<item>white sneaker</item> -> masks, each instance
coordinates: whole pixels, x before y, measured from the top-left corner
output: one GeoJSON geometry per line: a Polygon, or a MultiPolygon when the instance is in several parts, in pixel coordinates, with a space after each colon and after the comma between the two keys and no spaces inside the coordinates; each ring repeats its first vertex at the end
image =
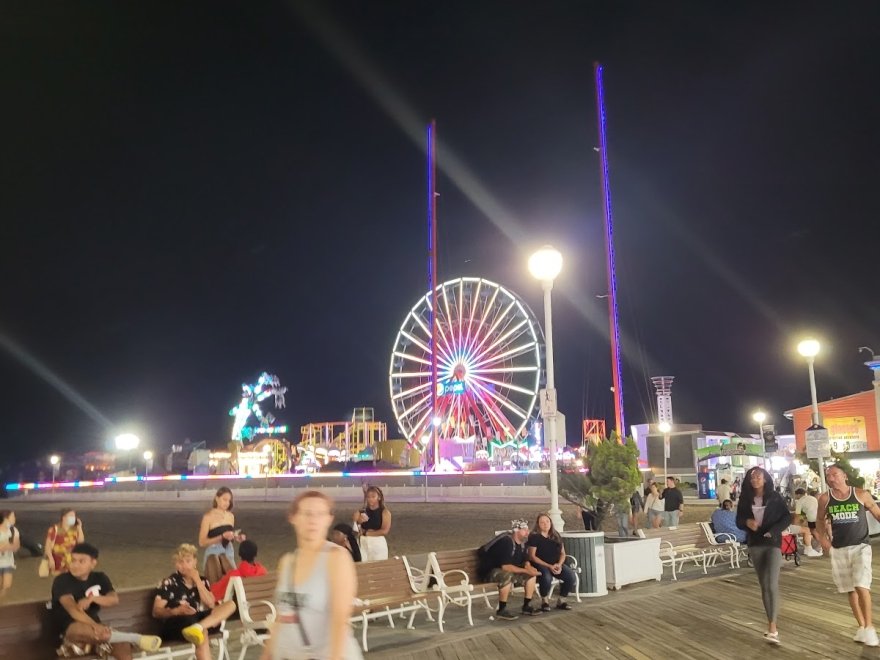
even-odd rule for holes
{"type": "Polygon", "coordinates": [[[817,551],[812,548],[806,548],[803,553],[805,557],[820,557],[824,555],[821,551],[817,551]]]}
{"type": "Polygon", "coordinates": [[[853,637],[853,641],[859,643],[864,643],[865,639],[865,627],[859,627],[853,637]]]}
{"type": "Polygon", "coordinates": [[[875,647],[880,646],[880,639],[874,627],[870,627],[865,629],[863,640],[864,645],[870,647],[875,647]]]}

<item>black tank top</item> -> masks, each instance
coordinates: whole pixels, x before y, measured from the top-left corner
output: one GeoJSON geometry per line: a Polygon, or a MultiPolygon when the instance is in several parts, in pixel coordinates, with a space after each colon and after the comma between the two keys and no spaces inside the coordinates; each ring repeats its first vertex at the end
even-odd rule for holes
{"type": "Polygon", "coordinates": [[[850,487],[849,497],[845,500],[837,500],[829,490],[828,514],[832,522],[832,547],[839,548],[858,545],[869,541],[869,532],[866,509],[856,496],[854,488],[850,487]]]}
{"type": "Polygon", "coordinates": [[[363,510],[368,515],[368,520],[360,525],[362,530],[378,530],[382,528],[382,509],[373,509],[367,508],[363,510]]]}

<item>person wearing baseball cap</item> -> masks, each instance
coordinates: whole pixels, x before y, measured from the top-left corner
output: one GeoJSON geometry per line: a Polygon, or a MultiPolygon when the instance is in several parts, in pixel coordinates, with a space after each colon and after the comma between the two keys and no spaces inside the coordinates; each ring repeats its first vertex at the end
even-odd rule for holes
{"type": "Polygon", "coordinates": [[[496,583],[499,590],[499,603],[496,617],[500,619],[513,620],[519,617],[507,610],[507,601],[513,587],[523,587],[525,593],[522,609],[522,614],[532,616],[540,614],[540,610],[533,608],[530,603],[536,591],[536,581],[539,571],[529,563],[525,544],[529,535],[529,524],[527,520],[517,519],[512,521],[510,533],[498,536],[485,552],[488,562],[488,581],[496,583]]]}

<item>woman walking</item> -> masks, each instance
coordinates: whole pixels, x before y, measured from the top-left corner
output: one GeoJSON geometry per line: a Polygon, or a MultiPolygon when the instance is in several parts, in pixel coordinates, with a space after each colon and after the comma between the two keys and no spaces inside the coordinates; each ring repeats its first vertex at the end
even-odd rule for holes
{"type": "Polygon", "coordinates": [[[62,509],[59,523],[52,525],[48,530],[44,548],[45,555],[48,560],[51,575],[55,576],[69,571],[72,550],[77,544],[85,542],[84,532],[82,522],[77,517],[74,508],[62,509]]]}
{"type": "Polygon", "coordinates": [[[362,655],[351,630],[350,619],[357,590],[357,581],[354,564],[348,551],[326,539],[333,520],[332,500],[321,492],[310,490],[297,496],[290,507],[289,520],[296,532],[297,550],[282,557],[279,564],[276,596],[277,617],[271,627],[271,634],[264,647],[260,660],[359,660],[362,655]]]}
{"type": "Polygon", "coordinates": [[[11,589],[15,567],[14,553],[20,548],[20,536],[18,531],[15,527],[15,513],[10,510],[0,510],[0,602],[11,589]]]}
{"type": "Polygon", "coordinates": [[[661,527],[662,514],[664,510],[664,502],[660,497],[659,489],[652,480],[645,492],[645,502],[644,507],[647,517],[647,527],[655,529],[661,527]]]}
{"type": "Polygon", "coordinates": [[[212,509],[203,515],[199,532],[199,546],[205,549],[203,564],[203,572],[210,584],[216,583],[228,572],[236,568],[233,542],[240,542],[246,538],[244,534],[237,534],[235,528],[235,518],[232,512],[234,504],[232,491],[227,487],[221,487],[217,491],[213,499],[212,509]]]}
{"type": "Polygon", "coordinates": [[[562,583],[556,609],[565,610],[573,609],[565,600],[575,587],[575,575],[571,568],[564,563],[566,556],[561,537],[555,529],[548,513],[540,513],[537,518],[535,524],[527,542],[528,556],[529,563],[540,571],[538,579],[539,592],[542,598],[541,611],[548,613],[551,609],[549,599],[553,578],[559,579],[562,583]]]}
{"type": "Polygon", "coordinates": [[[753,467],[745,475],[737,509],[736,522],[737,527],[747,532],[747,542],[749,549],[749,556],[757,574],[768,624],[768,629],[764,636],[765,641],[774,644],[780,644],[777,628],[778,600],[778,581],[782,558],[780,549],[782,532],[791,524],[791,514],[782,497],[774,488],[771,475],[761,467],[753,467]]]}
{"type": "Polygon", "coordinates": [[[365,507],[354,513],[353,522],[360,527],[360,545],[362,558],[364,562],[389,559],[386,537],[391,528],[391,512],[385,505],[384,496],[380,488],[373,486],[366,488],[365,497],[365,507]]]}

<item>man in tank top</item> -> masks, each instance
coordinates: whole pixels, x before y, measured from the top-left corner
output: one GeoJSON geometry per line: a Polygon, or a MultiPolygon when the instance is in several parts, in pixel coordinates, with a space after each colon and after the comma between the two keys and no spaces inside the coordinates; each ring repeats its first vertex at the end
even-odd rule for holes
{"type": "Polygon", "coordinates": [[[832,464],[826,468],[826,481],[830,491],[820,494],[817,521],[818,539],[824,551],[830,554],[833,579],[839,593],[847,593],[858,628],[852,640],[869,646],[879,646],[880,641],[872,622],[871,602],[872,562],[872,551],[869,541],[867,511],[880,522],[880,508],[867,491],[849,485],[846,474],[839,465],[832,464]]]}

